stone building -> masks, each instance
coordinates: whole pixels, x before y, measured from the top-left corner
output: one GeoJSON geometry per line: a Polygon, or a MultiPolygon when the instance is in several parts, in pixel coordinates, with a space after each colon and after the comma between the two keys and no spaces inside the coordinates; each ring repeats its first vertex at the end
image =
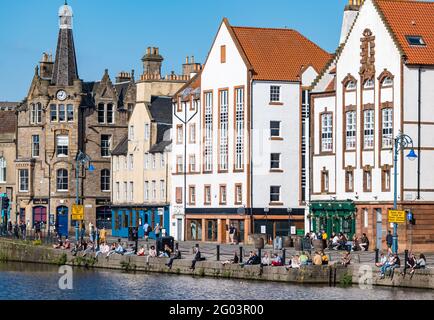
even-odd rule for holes
{"type": "Polygon", "coordinates": [[[39,66],[36,70],[27,96],[17,108],[18,125],[17,130],[17,147],[16,166],[17,184],[16,199],[21,219],[28,221],[33,225],[37,221],[42,221],[47,226],[56,226],[63,235],[76,224],[71,219],[72,205],[76,203],[76,197],[85,207],[85,223],[92,222],[98,226],[111,225],[110,202],[111,173],[110,154],[112,147],[118,144],[127,132],[127,126],[129,115],[135,105],[136,91],[134,74],[122,72],[117,78],[116,84],[112,82],[106,69],[101,81],[85,82],[79,78],[72,29],[73,12],[71,6],[65,5],[59,9],[60,27],[56,54],[54,62],[50,55],[44,54],[39,66]],[[76,170],[76,160],[80,151],[88,155],[95,170],[90,173],[89,164],[81,165],[76,170]]]}
{"type": "Polygon", "coordinates": [[[16,218],[16,210],[14,202],[15,200],[14,193],[16,184],[14,162],[16,154],[16,117],[15,110],[17,103],[9,102],[0,102],[0,177],[0,194],[7,194],[10,201],[10,214],[9,218],[13,220],[16,218]]]}

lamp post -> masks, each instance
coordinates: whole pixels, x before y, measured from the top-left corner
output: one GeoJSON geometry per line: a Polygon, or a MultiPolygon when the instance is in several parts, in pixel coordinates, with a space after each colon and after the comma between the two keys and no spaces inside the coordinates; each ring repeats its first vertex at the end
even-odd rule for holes
{"type": "Polygon", "coordinates": [[[291,218],[292,208],[287,208],[288,215],[288,219],[289,225],[288,223],[289,228],[288,232],[288,236],[291,236],[291,218]]]}
{"type": "MultiPolygon", "coordinates": [[[[79,180],[80,174],[79,176],[80,165],[84,165],[88,163],[89,163],[89,172],[93,172],[95,169],[91,163],[91,158],[86,154],[81,151],[79,151],[79,152],[76,159],[76,204],[78,205],[80,204],[79,191],[79,180]]],[[[76,220],[75,229],[75,236],[77,242],[79,238],[79,222],[80,221],[76,220]]]]}
{"type": "MultiPolygon", "coordinates": [[[[398,135],[394,140],[394,210],[397,210],[397,170],[398,158],[400,151],[401,151],[410,146],[412,147],[407,157],[410,161],[414,161],[417,157],[413,147],[413,141],[411,137],[401,132],[400,131],[398,135]]],[[[394,223],[393,243],[392,247],[393,253],[398,253],[398,227],[397,223],[394,223]]]]}

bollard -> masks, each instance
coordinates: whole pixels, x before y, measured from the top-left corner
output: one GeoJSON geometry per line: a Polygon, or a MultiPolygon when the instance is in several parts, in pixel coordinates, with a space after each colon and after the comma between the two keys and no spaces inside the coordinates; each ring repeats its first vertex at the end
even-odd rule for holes
{"type": "Polygon", "coordinates": [[[287,249],[283,248],[282,253],[282,264],[285,265],[286,255],[286,250],[287,249]]]}
{"type": "Polygon", "coordinates": [[[259,248],[258,251],[258,255],[262,262],[262,249],[259,248]]]}
{"type": "Polygon", "coordinates": [[[406,274],[407,268],[408,255],[409,251],[407,250],[405,250],[404,266],[404,274],[406,274]]]}
{"type": "Polygon", "coordinates": [[[241,264],[243,261],[243,248],[241,245],[239,249],[240,251],[240,255],[239,260],[241,264]]]}
{"type": "Polygon", "coordinates": [[[378,263],[379,261],[379,249],[375,249],[375,262],[378,263]]]}
{"type": "Polygon", "coordinates": [[[175,249],[178,250],[179,250],[179,243],[176,243],[175,245],[175,249]]]}
{"type": "Polygon", "coordinates": [[[217,248],[217,261],[220,261],[220,245],[217,245],[216,250],[217,248]]]}

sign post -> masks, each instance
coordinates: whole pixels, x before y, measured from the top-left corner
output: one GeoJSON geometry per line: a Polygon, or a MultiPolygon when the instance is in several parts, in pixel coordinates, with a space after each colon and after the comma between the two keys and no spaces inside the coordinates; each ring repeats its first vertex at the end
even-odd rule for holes
{"type": "Polygon", "coordinates": [[[404,224],[406,221],[406,213],[405,211],[395,210],[389,210],[388,215],[389,224],[390,223],[404,224]]]}
{"type": "Polygon", "coordinates": [[[72,220],[79,221],[85,220],[84,219],[84,206],[82,205],[78,205],[74,204],[72,207],[72,220]]]}

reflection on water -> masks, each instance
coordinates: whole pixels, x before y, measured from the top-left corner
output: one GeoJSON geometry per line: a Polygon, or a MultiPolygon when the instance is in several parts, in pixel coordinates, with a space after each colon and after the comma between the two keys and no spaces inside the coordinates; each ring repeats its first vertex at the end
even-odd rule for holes
{"type": "Polygon", "coordinates": [[[57,267],[48,265],[21,264],[11,263],[4,264],[0,263],[0,299],[7,300],[106,300],[178,300],[218,300],[222,299],[233,300],[238,299],[261,300],[323,300],[327,299],[336,300],[412,300],[417,299],[434,300],[434,292],[425,290],[382,288],[377,287],[372,290],[361,290],[356,286],[349,288],[331,288],[324,286],[305,286],[282,283],[260,282],[249,282],[238,280],[215,279],[209,278],[194,278],[190,276],[184,276],[152,274],[129,274],[113,271],[99,271],[80,269],[74,269],[73,290],[59,290],[58,283],[61,276],[57,267]]]}

